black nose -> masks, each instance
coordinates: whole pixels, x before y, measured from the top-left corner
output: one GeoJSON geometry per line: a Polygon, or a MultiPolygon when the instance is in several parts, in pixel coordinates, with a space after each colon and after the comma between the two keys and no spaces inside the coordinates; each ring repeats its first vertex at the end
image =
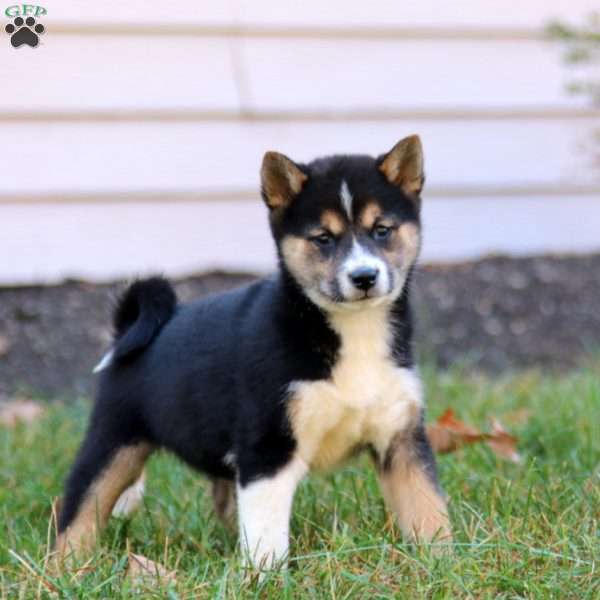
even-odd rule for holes
{"type": "Polygon", "coordinates": [[[356,288],[366,291],[370,289],[374,286],[377,279],[378,269],[371,267],[359,267],[350,273],[350,279],[356,288]]]}

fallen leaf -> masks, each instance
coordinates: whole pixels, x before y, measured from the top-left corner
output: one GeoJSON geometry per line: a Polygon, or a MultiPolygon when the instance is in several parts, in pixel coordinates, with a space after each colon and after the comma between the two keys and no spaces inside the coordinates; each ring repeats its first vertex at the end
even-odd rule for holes
{"type": "Polygon", "coordinates": [[[491,422],[492,426],[492,432],[486,436],[486,443],[497,456],[518,464],[522,461],[517,449],[517,445],[518,439],[514,436],[506,431],[498,419],[492,418],[491,422]]]}
{"type": "Polygon", "coordinates": [[[485,441],[492,451],[498,456],[516,463],[521,463],[521,458],[517,449],[518,438],[506,431],[498,419],[492,417],[490,433],[484,433],[458,419],[452,409],[447,409],[437,420],[426,427],[428,437],[433,450],[441,454],[452,452],[466,445],[485,441]]]}
{"type": "Polygon", "coordinates": [[[27,399],[20,398],[9,402],[0,403],[0,424],[10,428],[15,427],[18,422],[28,424],[38,419],[44,412],[44,408],[39,404],[27,399]]]}
{"type": "Polygon", "coordinates": [[[155,584],[157,579],[169,583],[175,581],[175,571],[170,571],[160,564],[147,558],[142,555],[130,553],[128,561],[127,577],[131,579],[136,585],[149,584],[155,584]]]}
{"type": "Polygon", "coordinates": [[[485,439],[485,435],[475,428],[457,419],[452,409],[447,409],[435,422],[427,426],[427,434],[434,452],[443,453],[451,452],[465,445],[475,443],[485,439]]]}
{"type": "Polygon", "coordinates": [[[447,453],[457,449],[458,445],[453,438],[452,434],[441,426],[436,423],[433,423],[426,426],[427,437],[434,452],[439,453],[447,453]]]}
{"type": "Polygon", "coordinates": [[[438,423],[456,435],[476,441],[481,438],[482,434],[479,430],[457,419],[452,409],[447,409],[438,420],[438,423]]]}

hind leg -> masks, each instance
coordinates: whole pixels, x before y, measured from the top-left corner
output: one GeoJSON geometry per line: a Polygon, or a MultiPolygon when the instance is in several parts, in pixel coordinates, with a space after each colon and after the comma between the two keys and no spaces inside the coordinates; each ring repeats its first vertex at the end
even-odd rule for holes
{"type": "Polygon", "coordinates": [[[139,507],[143,499],[145,488],[145,473],[143,470],[141,474],[136,480],[136,481],[122,492],[114,506],[112,512],[112,516],[124,518],[131,516],[139,507]]]}
{"type": "Polygon", "coordinates": [[[123,492],[141,476],[145,462],[152,450],[151,446],[145,442],[127,443],[110,442],[110,436],[88,435],[69,477],[59,519],[58,528],[59,533],[56,543],[56,550],[61,558],[70,552],[78,553],[88,550],[94,546],[97,534],[106,524],[117,501],[123,492]]]}

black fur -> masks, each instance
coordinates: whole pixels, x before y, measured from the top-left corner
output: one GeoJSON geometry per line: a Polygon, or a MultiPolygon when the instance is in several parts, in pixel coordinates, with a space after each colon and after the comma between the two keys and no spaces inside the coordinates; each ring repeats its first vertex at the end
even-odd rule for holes
{"type": "Polygon", "coordinates": [[[119,300],[114,315],[115,342],[114,351],[114,360],[119,361],[134,356],[148,346],[156,335],[173,314],[177,303],[176,295],[170,284],[165,279],[158,277],[135,282],[128,288],[119,300]]]}
{"type": "MultiPolygon", "coordinates": [[[[286,412],[286,391],[291,382],[327,379],[338,356],[340,341],[323,311],[309,300],[280,257],[280,269],[276,276],[215,296],[177,307],[174,291],[164,279],[156,278],[134,283],[120,300],[114,319],[116,334],[113,363],[101,374],[98,392],[87,435],[67,483],[65,500],[59,520],[59,531],[63,531],[73,519],[86,490],[119,448],[142,441],[174,452],[193,467],[217,478],[238,478],[241,485],[274,472],[289,461],[296,446],[286,412]],[[235,471],[226,455],[235,455],[235,471]]],[[[344,176],[354,193],[357,206],[375,196],[384,208],[393,209],[401,220],[419,223],[418,206],[390,185],[377,170],[375,158],[361,157],[335,157],[300,166],[310,176],[302,192],[286,212],[272,217],[271,224],[276,242],[289,233],[301,234],[326,206],[339,204],[340,179],[344,176]]],[[[391,309],[393,325],[392,355],[399,366],[410,367],[413,363],[411,347],[412,330],[408,284],[391,309]]],[[[420,433],[415,440],[427,462],[420,433]]]]}

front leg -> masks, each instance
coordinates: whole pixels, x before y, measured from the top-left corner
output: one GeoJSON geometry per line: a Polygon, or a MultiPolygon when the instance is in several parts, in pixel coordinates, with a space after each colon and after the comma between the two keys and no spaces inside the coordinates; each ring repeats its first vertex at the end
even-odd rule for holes
{"type": "Polygon", "coordinates": [[[452,537],[446,501],[438,485],[435,459],[421,419],[417,423],[394,436],[378,462],[378,474],[383,495],[389,508],[394,512],[400,527],[404,535],[416,541],[437,541],[451,543],[452,537]]]}
{"type": "Polygon", "coordinates": [[[289,524],[294,494],[298,484],[308,470],[306,464],[298,457],[294,457],[273,475],[266,477],[254,478],[244,484],[238,482],[237,489],[240,545],[245,561],[257,568],[272,568],[278,566],[287,558],[289,545],[289,524]]]}

